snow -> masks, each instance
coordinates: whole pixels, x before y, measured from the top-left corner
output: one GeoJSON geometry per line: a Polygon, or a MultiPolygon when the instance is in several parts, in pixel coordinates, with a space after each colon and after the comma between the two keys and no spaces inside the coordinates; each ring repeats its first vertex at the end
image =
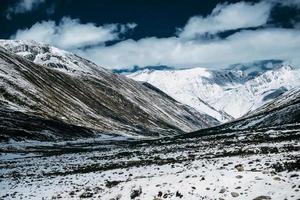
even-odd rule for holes
{"type": "Polygon", "coordinates": [[[194,108],[201,113],[205,113],[217,119],[222,122],[230,121],[234,118],[238,118],[254,110],[271,101],[273,98],[267,99],[264,97],[281,88],[288,90],[300,86],[300,70],[293,69],[288,65],[282,65],[265,71],[253,77],[249,77],[249,72],[245,73],[239,69],[231,70],[210,70],[203,68],[198,68],[179,70],[145,70],[126,75],[135,80],[149,83],[159,88],[175,99],[194,108]]]}
{"type": "Polygon", "coordinates": [[[276,130],[271,130],[264,132],[235,132],[216,136],[208,136],[196,138],[188,138],[181,140],[157,140],[149,141],[119,140],[103,141],[99,140],[93,141],[66,143],[54,143],[50,146],[36,143],[29,144],[22,150],[13,145],[9,150],[1,148],[0,161],[0,173],[2,181],[0,183],[0,198],[29,199],[82,199],[82,194],[91,195],[88,199],[147,199],[151,200],[170,199],[184,199],[188,200],[209,199],[232,199],[251,200],[260,196],[267,196],[274,200],[289,199],[299,199],[300,173],[296,168],[278,170],[275,166],[287,163],[295,163],[299,158],[299,150],[300,144],[298,138],[300,131],[299,127],[283,134],[276,130]],[[133,190],[138,192],[138,197],[132,198],[133,190]],[[267,137],[260,141],[261,137],[267,137]],[[243,167],[238,169],[237,165],[243,167]]]}
{"type": "MultiPolygon", "coordinates": [[[[212,160],[196,161],[189,163],[189,170],[185,170],[184,163],[175,165],[173,168],[169,165],[159,167],[147,166],[149,167],[132,168],[127,171],[121,170],[112,170],[102,173],[94,173],[82,174],[81,176],[75,175],[69,175],[65,177],[58,177],[54,179],[30,182],[33,186],[29,187],[20,185],[13,189],[13,191],[22,191],[22,197],[33,199],[50,198],[56,194],[64,193],[60,196],[64,199],[70,198],[69,194],[64,191],[71,190],[75,187],[82,186],[85,188],[95,188],[99,185],[105,184],[105,180],[113,180],[122,181],[118,186],[108,190],[100,191],[101,195],[95,195],[93,199],[101,198],[102,199],[110,199],[118,196],[121,199],[130,199],[131,191],[136,188],[141,188],[142,192],[140,199],[154,199],[160,192],[167,197],[163,199],[187,199],[191,200],[219,198],[233,198],[230,192],[235,192],[240,195],[234,199],[252,200],[259,196],[270,196],[274,199],[283,199],[293,197],[289,199],[296,199],[299,194],[292,188],[294,183],[289,180],[290,173],[284,172],[277,176],[272,176],[269,171],[250,172],[250,168],[243,172],[237,172],[231,164],[225,169],[220,169],[223,163],[240,163],[245,165],[252,160],[257,159],[261,159],[261,156],[245,158],[241,160],[237,158],[231,158],[212,160]],[[175,197],[177,190],[184,198],[175,197]],[[281,181],[275,181],[273,177],[280,177],[281,181]],[[219,192],[224,188],[224,193],[219,192]],[[133,174],[132,178],[128,174],[133,174]],[[203,176],[206,180],[201,180],[203,176]],[[243,178],[236,178],[239,176],[243,178]]],[[[10,186],[6,185],[2,185],[2,193],[10,186]]],[[[281,159],[278,155],[274,160],[281,159]]],[[[300,175],[299,171],[293,174],[300,175]]],[[[270,160],[272,155],[265,160],[270,160]]],[[[80,199],[78,196],[73,199],[80,199]]]]}

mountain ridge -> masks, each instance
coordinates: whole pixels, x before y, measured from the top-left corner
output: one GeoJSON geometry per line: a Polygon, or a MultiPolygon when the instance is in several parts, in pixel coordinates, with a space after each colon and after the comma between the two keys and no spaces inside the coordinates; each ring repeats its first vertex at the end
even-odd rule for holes
{"type": "MultiPolygon", "coordinates": [[[[222,122],[230,121],[234,118],[238,118],[252,111],[270,101],[276,97],[293,88],[300,86],[300,69],[295,69],[289,65],[283,65],[281,64],[268,70],[253,76],[252,72],[248,74],[250,70],[246,73],[240,70],[211,70],[204,68],[196,68],[181,70],[169,70],[163,71],[147,70],[141,71],[127,75],[129,77],[139,81],[147,82],[159,88],[180,102],[184,103],[196,109],[200,112],[210,115],[222,122]]],[[[253,70],[258,70],[256,65],[253,70]]]]}
{"type": "Polygon", "coordinates": [[[263,132],[278,130],[294,130],[293,127],[299,127],[300,123],[300,88],[294,88],[270,102],[240,118],[234,120],[214,127],[193,132],[181,135],[182,136],[174,136],[179,138],[192,137],[199,137],[205,135],[216,135],[224,133],[228,133],[240,131],[241,132],[247,132],[247,131],[260,133],[263,132]]]}
{"type": "MultiPolygon", "coordinates": [[[[146,86],[124,76],[117,75],[97,66],[92,63],[73,54],[68,53],[49,46],[36,43],[17,41],[5,41],[5,44],[10,43],[10,52],[1,47],[0,51],[0,62],[1,68],[0,73],[1,93],[0,97],[1,103],[7,105],[11,108],[47,119],[55,118],[65,123],[90,128],[106,134],[116,134],[136,136],[154,136],[178,134],[218,124],[218,121],[207,115],[200,114],[192,108],[176,101],[171,98],[166,98],[166,94],[162,92],[146,86]],[[23,56],[33,54],[30,50],[38,53],[31,57],[35,63],[23,56]],[[47,51],[38,52],[45,47],[47,51]],[[24,48],[27,52],[29,48],[29,53],[24,52],[24,48]]],[[[0,45],[5,46],[1,40],[0,45]]]]}

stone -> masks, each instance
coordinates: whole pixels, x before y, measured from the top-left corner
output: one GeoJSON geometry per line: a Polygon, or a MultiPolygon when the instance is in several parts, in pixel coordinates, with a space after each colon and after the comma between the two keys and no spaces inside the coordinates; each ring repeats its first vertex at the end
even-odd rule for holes
{"type": "Polygon", "coordinates": [[[183,196],[178,190],[176,193],[176,197],[182,198],[183,196]]]}
{"type": "Polygon", "coordinates": [[[239,179],[243,178],[243,176],[239,175],[237,175],[236,178],[239,179]]]}
{"type": "Polygon", "coordinates": [[[271,200],[271,197],[269,196],[259,196],[253,199],[254,200],[271,200]]]}
{"type": "Polygon", "coordinates": [[[223,188],[218,192],[221,193],[225,193],[227,191],[225,190],[227,189],[223,188]]]}
{"type": "Polygon", "coordinates": [[[140,186],[139,189],[134,189],[132,190],[130,195],[131,199],[134,199],[142,194],[142,189],[140,186]]]}
{"type": "Polygon", "coordinates": [[[231,192],[231,196],[234,197],[238,197],[239,195],[239,193],[235,192],[231,192]]]}
{"type": "Polygon", "coordinates": [[[89,198],[93,197],[93,193],[89,192],[85,192],[81,194],[80,197],[81,198],[89,198]]]}
{"type": "Polygon", "coordinates": [[[236,168],[238,172],[240,172],[244,171],[244,166],[241,164],[239,164],[235,166],[235,170],[236,168]]]}

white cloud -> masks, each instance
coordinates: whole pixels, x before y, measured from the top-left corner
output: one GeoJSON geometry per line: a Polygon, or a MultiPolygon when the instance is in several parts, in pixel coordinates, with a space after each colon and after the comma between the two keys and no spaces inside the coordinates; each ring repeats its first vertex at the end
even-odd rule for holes
{"type": "Polygon", "coordinates": [[[33,40],[44,43],[48,43],[55,46],[65,49],[74,49],[81,48],[92,45],[102,44],[105,42],[119,39],[119,35],[126,32],[130,29],[135,28],[136,24],[130,23],[125,25],[115,24],[110,24],[102,26],[97,26],[92,23],[81,24],[78,19],[72,19],[65,16],[58,25],[53,21],[45,21],[38,23],[34,24],[31,28],[27,29],[19,30],[10,38],[16,39],[29,40],[33,40]]]}
{"type": "Polygon", "coordinates": [[[300,59],[299,55],[300,49],[300,31],[289,29],[265,29],[254,31],[243,31],[236,33],[225,39],[206,42],[193,40],[187,41],[176,37],[164,38],[154,38],[156,37],[142,39],[138,41],[130,40],[124,41],[112,46],[106,47],[96,47],[88,49],[84,51],[76,51],[81,55],[90,59],[102,66],[113,68],[128,67],[136,65],[140,66],[155,65],[165,65],[181,67],[220,67],[228,64],[266,59],[281,59],[290,61],[300,67],[300,59]]]}
{"type": "Polygon", "coordinates": [[[9,19],[11,18],[11,14],[17,14],[29,12],[33,9],[37,7],[41,4],[45,2],[45,0],[20,0],[13,6],[8,8],[6,15],[7,19],[9,19]]]}
{"type": "Polygon", "coordinates": [[[219,5],[215,8],[209,16],[205,17],[199,16],[195,16],[189,19],[188,23],[185,26],[179,33],[179,37],[184,38],[194,38],[200,35],[208,33],[213,34],[224,31],[238,29],[243,28],[256,27],[264,25],[267,21],[270,13],[271,8],[271,4],[263,2],[258,3],[254,4],[243,2],[232,4],[226,5],[228,4],[219,5]]]}
{"type": "Polygon", "coordinates": [[[268,0],[269,2],[279,4],[285,6],[300,8],[300,0],[268,0]]]}
{"type": "Polygon", "coordinates": [[[166,65],[178,67],[219,67],[235,63],[244,62],[248,62],[265,59],[280,59],[288,61],[300,68],[300,29],[267,28],[263,26],[267,21],[270,13],[270,5],[276,5],[273,3],[260,3],[252,4],[241,2],[236,4],[224,5],[218,5],[210,15],[206,17],[195,17],[190,19],[179,35],[166,38],[155,38],[157,37],[144,38],[136,41],[131,39],[120,41],[110,46],[105,46],[105,42],[110,41],[117,40],[127,31],[136,27],[136,23],[129,23],[124,25],[114,24],[99,26],[92,23],[81,24],[79,20],[67,18],[63,18],[59,24],[52,21],[45,21],[38,23],[27,29],[17,31],[12,38],[17,39],[31,39],[53,45],[74,52],[95,62],[101,66],[109,68],[118,68],[131,67],[135,65],[141,66],[154,65],[166,65]],[[215,38],[212,40],[199,40],[196,34],[213,34],[221,31],[262,26],[255,30],[242,30],[231,35],[226,38],[215,38]]]}

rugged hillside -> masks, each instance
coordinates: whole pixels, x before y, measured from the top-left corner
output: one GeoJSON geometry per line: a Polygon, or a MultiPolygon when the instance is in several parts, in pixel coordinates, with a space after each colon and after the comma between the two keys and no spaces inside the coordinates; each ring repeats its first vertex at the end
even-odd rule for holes
{"type": "Polygon", "coordinates": [[[200,112],[208,114],[223,122],[231,121],[234,118],[238,118],[256,109],[292,88],[300,86],[300,70],[294,70],[290,65],[280,65],[279,61],[272,64],[264,62],[259,66],[258,62],[250,68],[250,65],[235,65],[230,67],[230,69],[218,70],[210,70],[203,68],[197,68],[181,70],[143,70],[127,76],[139,81],[147,82],[159,88],[175,99],[196,109],[200,112]],[[279,64],[276,68],[273,66],[279,64]],[[271,69],[269,65],[273,65],[271,69]]]}
{"type": "MultiPolygon", "coordinates": [[[[69,141],[49,141],[49,137],[67,137],[74,138],[74,133],[81,133],[75,137],[91,136],[102,130],[109,132],[116,130],[138,135],[155,134],[158,129],[167,135],[179,129],[173,126],[190,128],[196,126],[203,126],[203,116],[199,116],[196,111],[178,103],[166,94],[148,83],[139,83],[95,67],[85,68],[80,58],[68,59],[64,54],[55,61],[51,48],[44,54],[39,52],[34,56],[29,55],[36,62],[44,62],[51,61],[48,67],[39,65],[4,50],[0,50],[1,103],[0,110],[0,131],[4,127],[9,128],[3,133],[19,134],[21,138],[31,133],[36,135],[47,142],[27,141],[0,141],[0,173],[1,181],[0,199],[151,199],[189,199],[241,199],[245,200],[282,199],[295,199],[299,196],[300,130],[299,112],[300,89],[292,89],[264,106],[240,119],[223,125],[191,133],[153,139],[130,140],[126,137],[105,136],[98,138],[91,138],[69,141]],[[64,122],[93,127],[97,130],[71,125],[64,122]],[[74,62],[74,65],[63,65],[64,62],[74,62]],[[105,120],[106,127],[101,123],[105,120]],[[34,59],[41,56],[40,60],[34,59]]],[[[20,54],[25,49],[21,46],[20,54]]]]}
{"type": "Polygon", "coordinates": [[[29,140],[33,139],[43,141],[49,141],[55,139],[62,139],[66,140],[71,139],[78,139],[84,137],[94,137],[97,133],[97,131],[83,127],[65,123],[60,120],[48,119],[34,115],[10,109],[5,105],[0,102],[0,141],[9,141],[12,139],[17,141],[22,140],[29,140]]]}
{"type": "MultiPolygon", "coordinates": [[[[299,127],[300,119],[300,88],[295,88],[276,98],[272,101],[268,103],[256,110],[248,114],[243,117],[228,123],[223,124],[215,127],[209,128],[186,134],[181,137],[197,137],[200,135],[216,135],[222,133],[227,133],[240,131],[241,133],[246,132],[265,132],[277,130],[292,130],[296,127],[299,127]]],[[[282,134],[283,132],[278,133],[282,134]]]]}
{"type": "MultiPolygon", "coordinates": [[[[263,128],[244,127],[240,131],[229,127],[235,124],[242,124],[240,121],[195,133],[183,134],[178,137],[161,138],[153,140],[99,140],[79,140],[67,142],[23,142],[0,143],[0,169],[1,185],[0,198],[19,199],[114,199],[124,200],[133,199],[159,200],[163,199],[176,200],[240,199],[245,200],[270,200],[299,199],[300,167],[300,123],[263,128]]],[[[295,91],[283,99],[275,101],[281,105],[270,105],[260,113],[256,114],[259,119],[265,117],[266,121],[271,125],[275,116],[285,118],[280,123],[291,123],[299,121],[299,111],[297,115],[299,108],[291,106],[299,104],[299,92],[295,91]],[[285,113],[284,117],[278,113],[285,113]]]]}
{"type": "Polygon", "coordinates": [[[229,123],[230,127],[237,129],[245,129],[249,128],[253,129],[264,128],[270,128],[287,124],[300,123],[300,88],[296,88],[287,92],[261,107],[256,110],[237,120],[232,123],[229,123]]]}
{"type": "MultiPolygon", "coordinates": [[[[64,123],[80,126],[93,129],[103,133],[143,136],[147,136],[170,135],[195,130],[213,125],[219,122],[213,118],[199,113],[195,110],[176,101],[158,89],[150,85],[142,84],[122,76],[114,74],[88,61],[73,54],[45,45],[38,44],[33,42],[11,41],[1,41],[0,46],[5,47],[0,49],[0,103],[2,108],[18,111],[31,116],[36,116],[45,119],[58,120],[64,123]]],[[[8,126],[3,119],[1,126],[8,126]]],[[[6,134],[3,130],[1,134],[6,134]]]]}

